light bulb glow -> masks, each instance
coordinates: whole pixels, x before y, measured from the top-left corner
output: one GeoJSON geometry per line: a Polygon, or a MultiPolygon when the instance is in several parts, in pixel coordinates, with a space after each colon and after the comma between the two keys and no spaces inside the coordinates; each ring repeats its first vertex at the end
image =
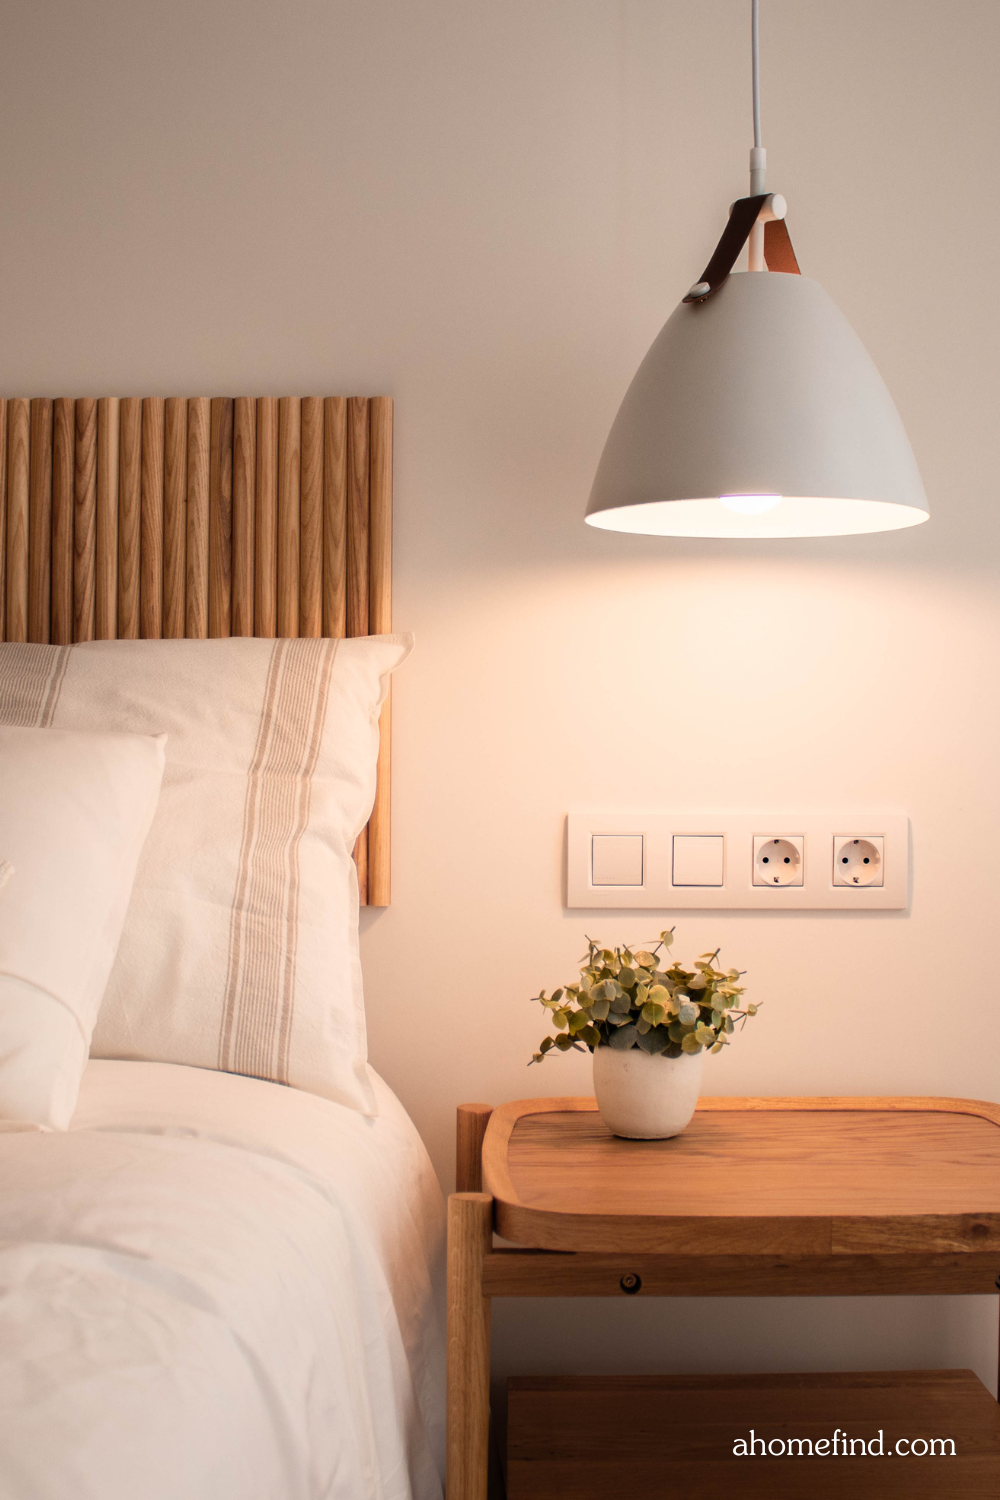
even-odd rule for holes
{"type": "Polygon", "coordinates": [[[733,494],[719,496],[722,505],[739,515],[758,515],[774,509],[780,503],[782,496],[775,494],[733,494]]]}
{"type": "Polygon", "coordinates": [[[838,536],[894,530],[920,524],[929,518],[926,510],[915,506],[857,499],[783,496],[780,504],[756,515],[745,515],[726,505],[720,497],[671,501],[653,501],[595,511],[585,517],[588,524],[596,528],[640,534],[668,536],[748,538],[753,537],[807,537],[838,536]]]}

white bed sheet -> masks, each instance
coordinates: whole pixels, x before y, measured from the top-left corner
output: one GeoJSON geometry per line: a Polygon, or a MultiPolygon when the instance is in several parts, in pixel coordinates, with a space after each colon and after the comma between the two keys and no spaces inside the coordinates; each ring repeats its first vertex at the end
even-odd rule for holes
{"type": "Polygon", "coordinates": [[[93,1060],[87,1069],[71,1131],[0,1133],[0,1497],[19,1500],[441,1500],[444,1394],[443,1281],[444,1217],[440,1190],[418,1133],[387,1085],[373,1076],[381,1113],[372,1119],[327,1100],[264,1081],[170,1064],[93,1060]]]}

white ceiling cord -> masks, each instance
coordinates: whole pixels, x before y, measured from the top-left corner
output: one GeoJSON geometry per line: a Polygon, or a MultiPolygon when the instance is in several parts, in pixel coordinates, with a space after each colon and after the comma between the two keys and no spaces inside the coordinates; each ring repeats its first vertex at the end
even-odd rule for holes
{"type": "MultiPolygon", "coordinates": [[[[759,70],[759,0],[751,0],[752,99],[754,144],[750,154],[750,195],[755,196],[765,192],[766,153],[761,143],[759,70]]],[[[758,220],[751,231],[748,243],[748,271],[766,271],[764,255],[764,223],[758,220]]]]}
{"type": "Polygon", "coordinates": [[[759,58],[759,0],[752,0],[751,34],[752,56],[752,83],[754,147],[761,148],[759,58]]]}

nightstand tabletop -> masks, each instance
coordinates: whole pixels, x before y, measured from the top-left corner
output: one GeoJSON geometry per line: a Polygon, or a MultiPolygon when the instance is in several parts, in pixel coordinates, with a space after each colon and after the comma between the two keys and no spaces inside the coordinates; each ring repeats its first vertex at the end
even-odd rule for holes
{"type": "Polygon", "coordinates": [[[483,1186],[494,1198],[494,1225],[500,1236],[521,1246],[568,1251],[643,1251],[660,1254],[845,1256],[942,1255],[1000,1251],[1000,1105],[955,1098],[703,1098],[687,1131],[666,1141],[635,1141],[612,1136],[590,1098],[544,1098],[505,1104],[491,1115],[482,1147],[483,1186]]]}

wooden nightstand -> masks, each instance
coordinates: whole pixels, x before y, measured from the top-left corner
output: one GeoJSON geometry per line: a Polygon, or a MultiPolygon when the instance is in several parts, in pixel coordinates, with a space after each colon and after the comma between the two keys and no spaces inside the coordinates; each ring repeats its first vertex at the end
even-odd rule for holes
{"type": "MultiPolygon", "coordinates": [[[[458,1192],[449,1199],[448,1302],[448,1500],[485,1500],[489,1425],[490,1299],[495,1296],[609,1296],[995,1294],[1000,1266],[1000,1106],[974,1101],[929,1098],[703,1099],[687,1132],[668,1141],[628,1141],[611,1136],[591,1099],[545,1098],[502,1106],[468,1105],[458,1109],[458,1192]],[[493,1249],[493,1231],[524,1249],[493,1249]]],[[[963,1499],[1000,1489],[1000,1409],[991,1401],[980,1409],[975,1487],[962,1488],[963,1499]]],[[[838,1476],[858,1496],[856,1466],[838,1476]]],[[[807,1493],[825,1493],[813,1464],[807,1493]]],[[[935,1476],[953,1494],[958,1470],[935,1476]]],[[[921,1434],[919,1402],[912,1406],[911,1432],[921,1434]]],[[[774,1480],[773,1494],[793,1493],[774,1480]]]]}

